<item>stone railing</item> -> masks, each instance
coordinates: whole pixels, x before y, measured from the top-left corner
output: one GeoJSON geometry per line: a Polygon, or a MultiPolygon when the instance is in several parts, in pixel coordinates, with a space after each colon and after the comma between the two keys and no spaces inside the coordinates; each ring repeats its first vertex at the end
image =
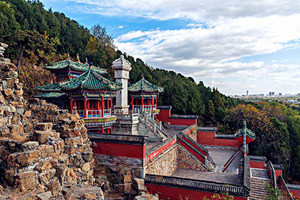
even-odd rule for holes
{"type": "Polygon", "coordinates": [[[271,161],[268,161],[267,164],[267,168],[269,171],[271,177],[272,185],[274,188],[277,188],[277,183],[275,170],[273,165],[271,161]]]}
{"type": "Polygon", "coordinates": [[[243,161],[243,167],[242,165],[243,169],[242,173],[243,177],[243,184],[244,188],[248,190],[250,193],[250,159],[248,157],[244,156],[243,161]]]}
{"type": "Polygon", "coordinates": [[[294,198],[293,198],[291,193],[282,176],[279,176],[278,181],[279,185],[280,185],[282,190],[283,190],[284,193],[287,198],[287,199],[292,200],[294,200],[294,198]]]}
{"type": "Polygon", "coordinates": [[[249,194],[250,193],[248,189],[241,185],[226,184],[209,181],[191,179],[174,177],[167,176],[151,175],[147,174],[145,178],[145,184],[151,184],[160,185],[179,188],[193,190],[197,190],[220,194],[229,192],[227,193],[230,195],[238,196],[248,198],[249,194]]]}
{"type": "Polygon", "coordinates": [[[166,132],[161,125],[161,124],[156,123],[154,119],[152,119],[151,115],[148,113],[141,111],[139,111],[138,114],[140,122],[144,123],[146,127],[146,129],[150,130],[155,133],[161,136],[163,140],[166,140],[168,137],[166,133],[166,132]]]}
{"type": "Polygon", "coordinates": [[[250,161],[265,162],[266,162],[267,158],[266,160],[266,157],[262,156],[258,156],[248,155],[248,156],[250,160],[250,161]]]}
{"type": "Polygon", "coordinates": [[[217,128],[215,127],[198,127],[199,132],[200,131],[207,132],[216,132],[217,130],[217,128]]]}
{"type": "Polygon", "coordinates": [[[90,134],[89,132],[89,137],[92,142],[103,142],[116,143],[131,144],[135,144],[144,145],[148,140],[148,136],[134,135],[127,135],[109,134],[90,134]]]}
{"type": "Polygon", "coordinates": [[[235,137],[234,135],[224,135],[216,134],[215,137],[217,139],[233,139],[234,141],[235,137]]]}

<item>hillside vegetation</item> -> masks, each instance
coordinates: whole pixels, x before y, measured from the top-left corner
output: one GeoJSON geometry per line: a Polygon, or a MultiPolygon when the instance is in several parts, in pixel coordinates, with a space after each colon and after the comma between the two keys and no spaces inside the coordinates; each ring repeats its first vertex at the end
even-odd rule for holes
{"type": "Polygon", "coordinates": [[[247,104],[221,94],[217,89],[206,87],[203,82],[196,83],[191,77],[185,77],[179,73],[151,67],[144,63],[141,59],[133,57],[115,49],[112,38],[101,26],[97,25],[90,30],[82,26],[75,21],[68,18],[62,13],[45,10],[42,3],[38,1],[12,0],[0,0],[0,41],[10,44],[6,55],[18,66],[20,78],[24,84],[25,96],[30,99],[35,93],[34,86],[51,82],[52,78],[50,73],[43,69],[43,65],[66,58],[68,52],[73,59],[78,55],[83,62],[87,58],[89,62],[108,70],[108,78],[113,78],[113,72],[110,67],[113,60],[124,54],[127,60],[131,62],[133,68],[130,74],[130,83],[136,82],[144,75],[147,80],[165,88],[158,100],[159,105],[172,105],[174,114],[194,114],[199,116],[199,125],[208,126],[217,126],[221,134],[231,134],[242,126],[242,121],[246,120],[250,129],[256,133],[257,139],[250,147],[250,154],[263,155],[275,163],[282,163],[285,167],[284,174],[295,180],[300,180],[300,119],[299,112],[292,109],[287,105],[276,103],[259,103],[247,104]]]}

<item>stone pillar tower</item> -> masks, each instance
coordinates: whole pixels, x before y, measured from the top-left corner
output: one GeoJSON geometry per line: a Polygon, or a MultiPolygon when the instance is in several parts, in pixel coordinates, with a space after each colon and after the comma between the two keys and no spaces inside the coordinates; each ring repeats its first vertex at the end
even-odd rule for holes
{"type": "Polygon", "coordinates": [[[113,62],[112,68],[114,69],[115,73],[115,78],[117,83],[122,84],[122,89],[116,92],[116,103],[115,110],[117,114],[128,114],[128,107],[129,109],[128,100],[128,85],[129,73],[131,70],[131,63],[125,59],[123,55],[121,55],[119,59],[117,59],[114,61],[113,62]]]}

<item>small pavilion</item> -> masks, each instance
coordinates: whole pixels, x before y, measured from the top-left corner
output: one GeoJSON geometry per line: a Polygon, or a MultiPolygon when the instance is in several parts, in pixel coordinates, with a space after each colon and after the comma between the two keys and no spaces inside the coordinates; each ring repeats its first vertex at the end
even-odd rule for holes
{"type": "Polygon", "coordinates": [[[69,104],[70,113],[74,114],[77,113],[84,119],[86,126],[90,132],[105,133],[112,133],[112,124],[116,122],[117,117],[113,115],[113,96],[115,96],[115,92],[121,89],[121,85],[120,85],[105,78],[96,71],[91,66],[88,70],[79,76],[70,80],[66,82],[60,83],[60,88],[69,98],[70,103],[69,104]]]}
{"type": "Polygon", "coordinates": [[[142,79],[137,82],[133,84],[128,88],[130,99],[130,103],[131,109],[133,112],[137,112],[140,110],[147,112],[151,112],[153,114],[157,114],[160,112],[157,108],[157,99],[159,92],[163,92],[163,88],[148,82],[143,76],[142,79]]]}

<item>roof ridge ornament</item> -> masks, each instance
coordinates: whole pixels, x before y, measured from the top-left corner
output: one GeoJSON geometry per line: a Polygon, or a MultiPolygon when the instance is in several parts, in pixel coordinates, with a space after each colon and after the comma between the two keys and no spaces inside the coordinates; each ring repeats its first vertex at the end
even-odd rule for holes
{"type": "Polygon", "coordinates": [[[67,60],[70,60],[70,56],[68,51],[67,56],[67,60]]]}
{"type": "Polygon", "coordinates": [[[80,62],[80,58],[78,52],[77,55],[77,62],[80,62]]]}

